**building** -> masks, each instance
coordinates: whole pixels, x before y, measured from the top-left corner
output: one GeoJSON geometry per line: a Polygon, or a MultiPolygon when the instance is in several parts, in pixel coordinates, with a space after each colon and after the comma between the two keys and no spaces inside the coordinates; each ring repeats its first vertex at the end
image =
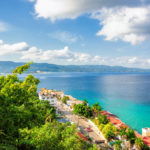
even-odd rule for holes
{"type": "Polygon", "coordinates": [[[48,100],[49,101],[51,106],[56,107],[57,107],[57,100],[63,98],[64,94],[64,92],[52,90],[47,90],[49,89],[42,88],[39,93],[39,99],[42,100],[48,100]]]}
{"type": "Polygon", "coordinates": [[[57,97],[54,97],[50,95],[46,95],[39,93],[39,99],[42,100],[48,100],[49,101],[51,106],[56,107],[57,107],[57,97]]]}
{"type": "Polygon", "coordinates": [[[142,136],[149,136],[150,138],[150,128],[142,128],[142,136]]]}

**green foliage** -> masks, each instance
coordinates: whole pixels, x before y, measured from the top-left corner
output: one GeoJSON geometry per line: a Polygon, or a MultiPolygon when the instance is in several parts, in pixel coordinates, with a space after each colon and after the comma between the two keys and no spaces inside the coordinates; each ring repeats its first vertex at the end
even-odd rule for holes
{"type": "Polygon", "coordinates": [[[99,124],[106,124],[110,121],[108,120],[106,115],[103,115],[99,114],[98,119],[99,124]]]}
{"type": "Polygon", "coordinates": [[[21,67],[17,67],[13,72],[13,74],[5,76],[0,76],[0,149],[5,150],[20,150],[18,149],[25,150],[46,150],[51,149],[55,150],[55,149],[59,150],[63,149],[67,150],[69,149],[76,150],[93,148],[93,146],[83,141],[77,136],[75,134],[75,126],[68,126],[68,124],[61,124],[55,121],[56,115],[55,108],[51,107],[48,101],[44,100],[39,100],[37,93],[37,87],[40,81],[32,75],[28,75],[24,80],[20,80],[17,75],[17,73],[22,73],[30,67],[30,63],[26,64],[21,67]]]}
{"type": "Polygon", "coordinates": [[[83,102],[84,105],[88,105],[88,103],[86,99],[84,99],[83,102]]]}
{"type": "Polygon", "coordinates": [[[131,143],[132,144],[136,143],[135,142],[136,137],[134,131],[134,130],[129,128],[126,133],[127,141],[128,139],[131,143]]]}
{"type": "MultiPolygon", "coordinates": [[[[50,106],[48,101],[40,101],[37,96],[37,88],[39,81],[38,79],[34,78],[34,76],[32,75],[28,75],[23,82],[21,79],[20,81],[16,74],[10,74],[12,75],[2,76],[0,78],[0,129],[0,143],[5,143],[16,144],[17,146],[17,140],[19,135],[18,130],[26,127],[31,128],[35,126],[40,126],[40,125],[45,123],[46,116],[47,117],[51,115],[54,119],[55,117],[55,109],[50,106]]],[[[21,67],[23,68],[19,67],[19,70],[24,70],[29,67],[29,63],[27,65],[28,67],[23,66],[21,67]]],[[[18,71],[13,71],[16,72],[18,71]]]]}
{"type": "Polygon", "coordinates": [[[139,149],[143,149],[144,147],[144,143],[142,139],[140,138],[136,138],[135,140],[135,144],[139,149]]]}
{"type": "Polygon", "coordinates": [[[17,150],[17,148],[15,146],[6,144],[1,144],[0,142],[0,150],[17,150]]]}
{"type": "Polygon", "coordinates": [[[65,105],[67,102],[68,99],[69,101],[69,97],[68,96],[64,96],[62,100],[62,101],[65,105]]]}
{"type": "Polygon", "coordinates": [[[92,116],[92,111],[89,105],[88,106],[86,101],[85,101],[81,104],[76,104],[74,107],[73,111],[74,113],[88,118],[92,116]]]}
{"type": "Polygon", "coordinates": [[[102,134],[103,133],[105,138],[108,140],[110,140],[114,138],[115,137],[115,133],[117,130],[117,129],[113,124],[109,123],[107,124],[106,124],[102,130],[102,134]]]}
{"type": "Polygon", "coordinates": [[[63,124],[56,122],[51,122],[53,123],[48,123],[44,125],[39,128],[35,127],[35,128],[29,130],[27,129],[20,130],[20,138],[21,136],[20,145],[20,149],[24,148],[25,149],[29,149],[46,150],[63,150],[61,149],[68,150],[81,150],[88,149],[93,147],[92,145],[88,144],[81,139],[75,134],[76,130],[76,126],[74,125],[68,126],[67,124],[63,124]],[[27,147],[24,147],[25,146],[27,147]]]}
{"type": "Polygon", "coordinates": [[[126,135],[126,130],[128,129],[124,127],[120,127],[120,130],[117,131],[120,133],[118,134],[122,136],[126,135]]]}
{"type": "Polygon", "coordinates": [[[15,73],[22,74],[23,72],[28,70],[29,69],[31,64],[32,64],[34,63],[30,62],[26,64],[21,66],[19,66],[12,72],[15,73]]]}
{"type": "Polygon", "coordinates": [[[116,142],[115,140],[114,148],[115,146],[115,150],[121,150],[122,149],[121,145],[122,141],[118,140],[116,142]]]}
{"type": "Polygon", "coordinates": [[[102,131],[105,125],[103,124],[101,124],[98,126],[100,131],[102,131]]]}
{"type": "Polygon", "coordinates": [[[98,112],[102,111],[102,109],[98,102],[96,102],[96,103],[92,105],[92,109],[95,111],[100,111],[98,112]]]}

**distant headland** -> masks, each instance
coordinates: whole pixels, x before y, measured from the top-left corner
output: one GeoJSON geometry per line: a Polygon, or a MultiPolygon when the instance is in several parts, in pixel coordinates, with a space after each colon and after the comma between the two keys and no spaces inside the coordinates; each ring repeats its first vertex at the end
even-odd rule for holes
{"type": "MultiPolygon", "coordinates": [[[[32,63],[30,70],[29,68],[29,72],[35,73],[50,72],[94,72],[111,73],[139,73],[150,72],[150,69],[130,68],[120,66],[116,66],[98,65],[60,65],[44,63],[34,63],[33,65],[32,63]]],[[[20,66],[26,63],[20,62],[4,61],[0,61],[0,72],[3,73],[9,73],[13,71],[17,66],[20,66]]]]}

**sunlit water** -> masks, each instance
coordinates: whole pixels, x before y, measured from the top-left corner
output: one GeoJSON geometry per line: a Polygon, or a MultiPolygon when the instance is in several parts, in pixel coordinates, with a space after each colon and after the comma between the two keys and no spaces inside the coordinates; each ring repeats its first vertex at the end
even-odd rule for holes
{"type": "Polygon", "coordinates": [[[140,132],[143,127],[150,127],[150,74],[117,74],[85,73],[61,73],[47,73],[35,74],[36,77],[40,79],[41,82],[38,90],[43,87],[50,89],[64,90],[65,94],[71,95],[79,99],[87,99],[90,105],[98,101],[103,108],[103,109],[107,110],[117,115],[120,119],[131,127],[140,132]]]}

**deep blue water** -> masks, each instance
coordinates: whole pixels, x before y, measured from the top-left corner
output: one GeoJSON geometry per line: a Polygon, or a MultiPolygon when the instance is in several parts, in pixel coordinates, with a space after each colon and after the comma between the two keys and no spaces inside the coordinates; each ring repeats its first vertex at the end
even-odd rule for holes
{"type": "Polygon", "coordinates": [[[39,89],[43,87],[50,89],[64,90],[65,94],[68,94],[79,99],[87,99],[90,105],[98,101],[103,108],[103,109],[107,110],[115,114],[124,122],[134,129],[140,132],[143,127],[150,127],[150,73],[138,74],[110,74],[104,73],[106,74],[96,73],[61,73],[57,73],[35,74],[36,77],[40,79],[41,82],[39,86],[39,89]]]}

